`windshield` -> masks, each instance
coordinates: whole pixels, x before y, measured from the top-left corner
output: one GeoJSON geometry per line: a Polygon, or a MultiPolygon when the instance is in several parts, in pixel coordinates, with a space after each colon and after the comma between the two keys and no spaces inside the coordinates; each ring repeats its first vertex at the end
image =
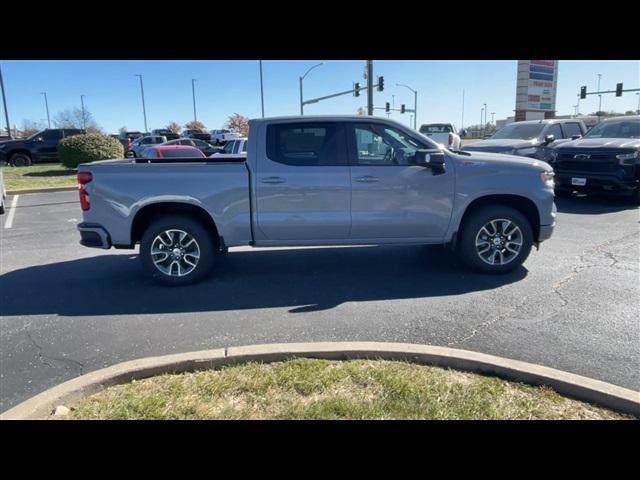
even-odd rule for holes
{"type": "Polygon", "coordinates": [[[640,138],[640,120],[631,120],[627,121],[605,121],[593,127],[589,132],[585,134],[583,138],[640,138]]]}
{"type": "Polygon", "coordinates": [[[452,126],[448,124],[430,124],[421,126],[420,133],[449,133],[453,132],[452,126]]]}
{"type": "Polygon", "coordinates": [[[532,124],[523,124],[513,123],[508,125],[507,125],[495,133],[491,138],[494,139],[515,139],[530,140],[539,137],[545,126],[545,124],[538,123],[532,124]]]}

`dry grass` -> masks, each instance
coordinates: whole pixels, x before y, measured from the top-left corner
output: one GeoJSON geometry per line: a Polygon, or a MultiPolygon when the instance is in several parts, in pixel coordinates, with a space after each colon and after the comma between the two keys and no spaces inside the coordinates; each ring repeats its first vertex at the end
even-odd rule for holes
{"type": "Polygon", "coordinates": [[[72,406],[71,419],[617,419],[630,418],[595,406],[565,398],[546,387],[535,387],[509,382],[496,378],[402,362],[361,360],[337,361],[296,359],[268,364],[252,363],[193,373],[160,376],[111,387],[72,406]]]}

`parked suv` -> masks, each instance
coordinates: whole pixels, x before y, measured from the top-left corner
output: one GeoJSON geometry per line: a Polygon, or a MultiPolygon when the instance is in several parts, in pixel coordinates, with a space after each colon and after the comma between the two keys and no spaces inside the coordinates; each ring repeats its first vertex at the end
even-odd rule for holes
{"type": "Polygon", "coordinates": [[[145,149],[151,146],[161,144],[167,141],[166,136],[149,135],[151,136],[147,136],[138,138],[132,142],[131,151],[134,157],[141,157],[145,149]]]}
{"type": "Polygon", "coordinates": [[[488,139],[466,145],[461,150],[466,151],[501,153],[522,156],[548,161],[550,149],[562,143],[578,138],[586,133],[587,129],[583,122],[577,119],[547,120],[524,121],[511,123],[504,126],[488,139]]]}
{"type": "Polygon", "coordinates": [[[631,195],[635,204],[640,205],[640,116],[626,116],[606,119],[591,129],[582,138],[559,145],[551,151],[549,162],[556,173],[556,192],[560,194],[576,191],[593,191],[611,194],[631,195]]]}
{"type": "Polygon", "coordinates": [[[211,142],[211,134],[205,131],[197,129],[187,129],[182,132],[181,137],[184,138],[192,138],[202,140],[207,142],[211,142]]]}
{"type": "Polygon", "coordinates": [[[66,137],[86,133],[84,129],[46,129],[32,135],[26,139],[12,140],[0,143],[0,163],[5,162],[10,165],[17,166],[28,166],[34,163],[49,162],[59,161],[58,154],[58,144],[60,140],[66,137]]]}

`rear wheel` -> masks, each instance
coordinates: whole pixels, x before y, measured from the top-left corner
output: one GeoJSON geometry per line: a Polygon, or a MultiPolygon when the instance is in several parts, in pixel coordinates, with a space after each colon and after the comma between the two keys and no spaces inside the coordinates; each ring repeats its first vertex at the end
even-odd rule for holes
{"type": "Polygon", "coordinates": [[[23,167],[32,165],[32,160],[30,156],[26,154],[22,153],[16,153],[11,156],[10,160],[10,164],[16,167],[23,167]]]}
{"type": "Polygon", "coordinates": [[[199,222],[189,217],[176,215],[164,217],[152,223],[143,234],[140,244],[140,252],[142,263],[153,279],[165,285],[176,286],[192,284],[201,280],[210,273],[214,262],[214,256],[216,251],[213,239],[209,231],[199,222]]]}
{"type": "Polygon", "coordinates": [[[497,205],[480,208],[472,213],[465,221],[460,235],[459,244],[460,253],[467,265],[477,271],[488,273],[506,273],[513,270],[522,264],[530,253],[533,242],[533,235],[530,223],[519,211],[506,206],[497,205]]]}

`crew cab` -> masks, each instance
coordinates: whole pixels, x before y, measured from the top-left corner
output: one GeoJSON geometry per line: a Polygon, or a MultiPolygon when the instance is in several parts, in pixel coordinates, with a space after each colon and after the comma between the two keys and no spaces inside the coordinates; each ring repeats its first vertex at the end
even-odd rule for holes
{"type": "Polygon", "coordinates": [[[37,163],[52,162],[59,161],[58,152],[58,145],[59,141],[66,137],[86,133],[83,129],[62,128],[64,129],[46,129],[32,135],[25,139],[19,139],[0,142],[0,163],[5,162],[10,165],[15,166],[27,166],[37,163]]]}
{"type": "Polygon", "coordinates": [[[555,223],[553,172],[547,163],[508,155],[456,152],[441,148],[429,138],[397,122],[385,118],[354,116],[303,116],[250,120],[247,155],[222,158],[104,160],[78,166],[78,181],[83,220],[78,226],[82,244],[88,247],[133,249],[140,243],[140,258],[147,272],[160,283],[177,286],[195,282],[207,276],[220,253],[233,246],[259,247],[382,244],[444,244],[457,251],[469,266],[484,273],[504,273],[521,266],[533,247],[551,236],[555,223]]]}
{"type": "Polygon", "coordinates": [[[569,194],[574,191],[595,192],[608,194],[629,195],[636,205],[640,205],[640,116],[624,116],[606,119],[592,128],[582,138],[559,145],[551,151],[549,162],[556,173],[556,190],[558,194],[569,194]]]}
{"type": "Polygon", "coordinates": [[[451,124],[447,123],[432,123],[430,124],[424,124],[419,128],[420,133],[429,137],[437,143],[441,144],[452,150],[460,150],[461,142],[461,138],[456,131],[455,127],[451,124]]]}
{"type": "Polygon", "coordinates": [[[548,161],[551,148],[579,137],[585,134],[587,130],[582,120],[574,119],[549,119],[545,120],[521,121],[508,124],[500,129],[488,139],[463,146],[462,150],[470,152],[483,152],[502,153],[527,157],[548,161]]]}

